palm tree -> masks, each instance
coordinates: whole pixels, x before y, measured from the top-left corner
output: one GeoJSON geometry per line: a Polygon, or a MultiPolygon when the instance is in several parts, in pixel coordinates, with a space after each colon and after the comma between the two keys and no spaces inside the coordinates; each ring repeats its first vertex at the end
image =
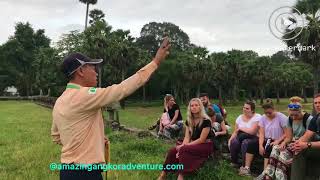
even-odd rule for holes
{"type": "MultiPolygon", "coordinates": [[[[301,13],[305,15],[306,21],[305,25],[300,28],[303,28],[302,32],[296,38],[286,41],[288,46],[308,46],[315,47],[315,50],[300,51],[296,49],[292,52],[295,56],[299,58],[304,62],[313,66],[313,80],[314,94],[318,93],[319,74],[320,64],[320,52],[319,54],[320,46],[320,25],[319,27],[320,21],[320,0],[299,0],[295,6],[301,13]]],[[[287,34],[286,36],[294,37],[295,33],[297,33],[301,30],[299,28],[291,33],[287,34]]]]}
{"type": "Polygon", "coordinates": [[[92,5],[96,4],[98,0],[79,0],[80,2],[86,4],[87,6],[86,11],[85,26],[85,30],[87,27],[88,16],[89,10],[89,5],[92,4],[92,5]]]}
{"type": "Polygon", "coordinates": [[[90,18],[89,23],[90,25],[95,23],[96,22],[101,21],[105,22],[104,18],[105,16],[105,14],[103,13],[104,12],[98,9],[94,9],[90,11],[89,16],[90,18]]]}

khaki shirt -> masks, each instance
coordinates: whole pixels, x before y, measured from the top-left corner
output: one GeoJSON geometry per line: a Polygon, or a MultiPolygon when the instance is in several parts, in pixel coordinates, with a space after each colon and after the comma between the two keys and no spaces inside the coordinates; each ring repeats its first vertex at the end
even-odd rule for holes
{"type": "Polygon", "coordinates": [[[104,150],[105,144],[104,126],[101,108],[113,102],[118,101],[132,93],[147,82],[151,75],[157,68],[157,63],[151,62],[140,70],[135,74],[119,84],[113,85],[106,88],[83,87],[79,85],[70,83],[68,84],[66,89],[63,93],[57,100],[54,106],[53,113],[53,121],[51,130],[51,134],[54,142],[62,145],[61,156],[61,163],[81,163],[85,164],[94,163],[105,163],[104,150]]]}

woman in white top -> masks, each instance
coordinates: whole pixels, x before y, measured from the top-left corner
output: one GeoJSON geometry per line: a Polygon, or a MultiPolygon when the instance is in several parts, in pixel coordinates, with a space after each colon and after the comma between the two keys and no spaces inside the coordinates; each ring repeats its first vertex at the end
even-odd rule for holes
{"type": "Polygon", "coordinates": [[[249,143],[254,140],[258,139],[257,133],[258,131],[258,123],[260,119],[261,115],[256,113],[255,112],[255,103],[251,101],[246,101],[243,107],[243,114],[239,115],[236,121],[235,125],[235,129],[230,138],[228,142],[229,149],[230,149],[232,164],[235,167],[239,167],[238,160],[238,155],[241,151],[241,155],[244,160],[247,149],[249,143]]]}

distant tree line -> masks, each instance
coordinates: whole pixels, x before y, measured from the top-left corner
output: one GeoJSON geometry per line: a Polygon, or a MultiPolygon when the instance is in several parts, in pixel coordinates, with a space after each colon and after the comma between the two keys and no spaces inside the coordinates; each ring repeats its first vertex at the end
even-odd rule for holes
{"type": "Polygon", "coordinates": [[[53,44],[42,29],[36,30],[32,28],[31,24],[20,22],[16,24],[14,33],[5,43],[0,46],[0,94],[6,87],[14,85],[22,96],[37,95],[41,93],[52,96],[59,96],[65,88],[67,81],[61,73],[60,66],[64,56],[74,51],[81,52],[93,58],[101,58],[105,60],[101,67],[101,86],[103,87],[120,82],[134,73],[144,65],[148,63],[155,54],[164,36],[170,36],[172,46],[171,53],[168,58],[160,67],[147,84],[129,98],[148,100],[161,99],[165,93],[171,93],[180,101],[185,102],[203,92],[207,92],[222,103],[227,100],[260,99],[271,97],[279,98],[294,95],[299,95],[303,97],[311,96],[318,91],[320,58],[319,50],[320,34],[319,26],[311,27],[312,23],[319,23],[319,19],[310,22],[309,26],[297,38],[287,42],[288,46],[301,45],[316,45],[317,51],[304,52],[298,51],[288,52],[280,51],[270,56],[260,56],[252,50],[244,51],[233,49],[226,52],[214,52],[210,53],[206,47],[202,47],[191,43],[188,35],[175,24],[167,22],[151,22],[143,26],[140,33],[140,37],[135,38],[130,35],[130,31],[119,29],[115,30],[107,22],[104,14],[101,10],[95,9],[89,12],[89,25],[83,32],[77,31],[72,31],[61,36],[59,41],[53,44]]]}

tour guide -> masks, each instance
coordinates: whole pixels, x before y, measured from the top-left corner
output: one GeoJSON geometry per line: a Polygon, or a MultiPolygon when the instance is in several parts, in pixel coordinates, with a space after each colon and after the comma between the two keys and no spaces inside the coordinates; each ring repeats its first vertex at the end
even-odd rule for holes
{"type": "MultiPolygon", "coordinates": [[[[79,53],[72,53],[64,59],[62,66],[64,73],[69,80],[66,89],[57,100],[54,106],[53,113],[53,121],[51,130],[51,134],[54,142],[58,144],[62,145],[61,156],[61,163],[68,164],[98,164],[105,163],[104,151],[105,145],[108,141],[104,133],[104,126],[101,108],[106,105],[122,99],[128,96],[146,83],[152,74],[169,53],[170,44],[168,38],[165,38],[152,61],[141,69],[135,74],[130,77],[119,84],[114,85],[104,88],[96,88],[97,82],[97,75],[95,66],[103,61],[102,59],[92,59],[79,53]]],[[[60,170],[60,179],[102,179],[101,171],[60,170]]]]}

